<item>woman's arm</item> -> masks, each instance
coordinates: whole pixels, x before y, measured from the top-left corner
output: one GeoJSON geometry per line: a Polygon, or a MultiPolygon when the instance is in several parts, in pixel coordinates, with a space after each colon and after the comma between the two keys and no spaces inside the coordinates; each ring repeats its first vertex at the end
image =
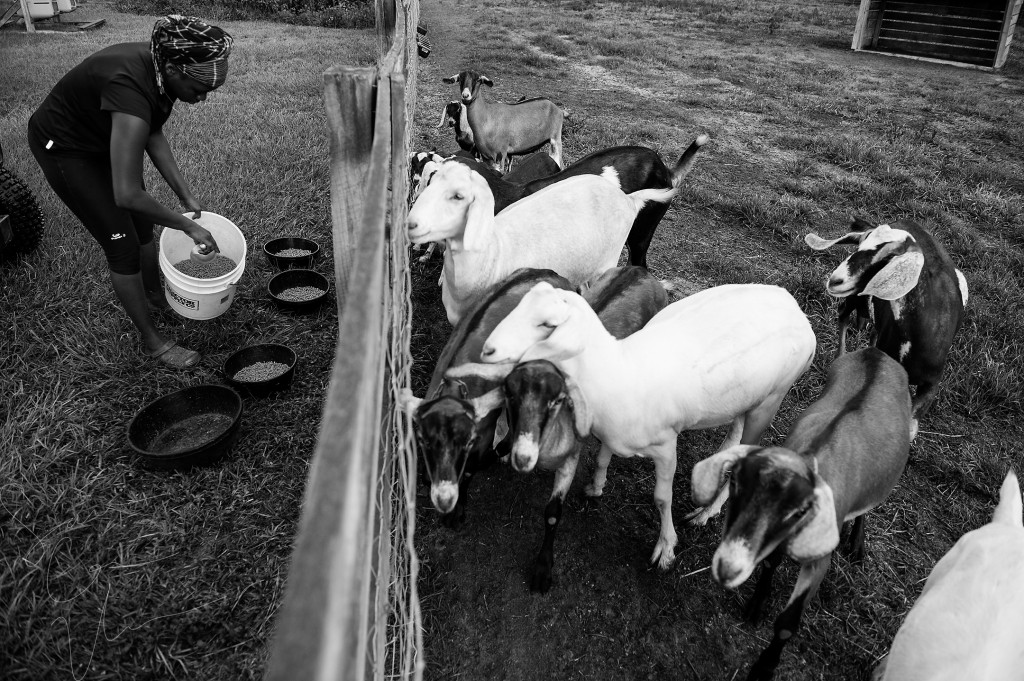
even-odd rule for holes
{"type": "Polygon", "coordinates": [[[138,117],[120,112],[112,112],[112,129],[110,147],[113,186],[115,203],[119,207],[139,215],[155,223],[183,231],[198,244],[203,244],[209,249],[219,250],[210,232],[192,220],[163,206],[143,189],[143,154],[151,137],[148,122],[138,117]]]}
{"type": "MultiPolygon", "coordinates": [[[[169,144],[163,133],[160,131],[149,135],[146,151],[155,166],[170,187],[179,198],[186,209],[199,213],[202,209],[201,205],[194,196],[189,186],[185,181],[176,162],[169,144]]],[[[192,217],[199,217],[199,214],[192,217]]]]}

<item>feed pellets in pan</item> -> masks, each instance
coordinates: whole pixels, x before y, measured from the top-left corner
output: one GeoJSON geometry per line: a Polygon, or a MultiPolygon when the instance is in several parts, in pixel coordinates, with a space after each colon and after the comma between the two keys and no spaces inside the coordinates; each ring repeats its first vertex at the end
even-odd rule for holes
{"type": "Polygon", "coordinates": [[[268,361],[270,362],[257,362],[245,367],[237,372],[233,377],[234,380],[240,382],[257,382],[266,381],[277,377],[285,373],[289,369],[289,365],[279,362],[268,361]]]}
{"type": "Polygon", "coordinates": [[[278,257],[305,257],[311,255],[313,251],[309,250],[296,248],[287,248],[274,254],[278,257]]]}
{"type": "Polygon", "coordinates": [[[298,286],[286,289],[276,295],[279,299],[290,302],[302,302],[314,300],[325,294],[326,290],[311,286],[298,286]]]}
{"type": "Polygon", "coordinates": [[[204,262],[187,259],[178,262],[174,264],[174,268],[188,276],[201,279],[209,279],[225,275],[234,270],[237,264],[234,260],[228,257],[218,254],[211,260],[204,262]]]}

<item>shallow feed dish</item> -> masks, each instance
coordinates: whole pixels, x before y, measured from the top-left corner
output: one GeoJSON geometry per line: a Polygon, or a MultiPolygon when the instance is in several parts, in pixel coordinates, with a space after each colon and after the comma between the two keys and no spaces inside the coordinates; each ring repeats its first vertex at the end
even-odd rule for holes
{"type": "Polygon", "coordinates": [[[315,310],[326,300],[330,287],[330,282],[325,276],[315,271],[306,269],[289,269],[272,276],[267,285],[268,294],[280,308],[297,312],[310,312],[315,310]],[[295,287],[312,287],[322,290],[322,295],[306,300],[291,300],[281,297],[282,293],[295,287]]]}
{"type": "Polygon", "coordinates": [[[223,375],[228,384],[243,393],[253,396],[265,396],[271,393],[289,388],[292,382],[297,362],[297,355],[290,347],[280,344],[264,343],[243,347],[226,359],[223,365],[223,375]],[[241,370],[259,362],[275,362],[287,365],[287,370],[277,376],[261,381],[241,381],[234,378],[241,370]]]}
{"type": "Polygon", "coordinates": [[[170,393],[148,403],[137,412],[127,426],[127,439],[140,464],[150,468],[161,469],[185,468],[215,463],[229,451],[236,438],[242,414],[242,400],[240,395],[230,387],[218,384],[199,384],[170,393]]]}
{"type": "Polygon", "coordinates": [[[320,245],[314,241],[300,237],[280,237],[267,241],[264,245],[263,249],[269,264],[273,267],[281,271],[293,268],[310,269],[318,258],[320,253],[320,245]],[[297,249],[310,251],[310,255],[298,256],[282,256],[277,254],[288,249],[297,249]]]}

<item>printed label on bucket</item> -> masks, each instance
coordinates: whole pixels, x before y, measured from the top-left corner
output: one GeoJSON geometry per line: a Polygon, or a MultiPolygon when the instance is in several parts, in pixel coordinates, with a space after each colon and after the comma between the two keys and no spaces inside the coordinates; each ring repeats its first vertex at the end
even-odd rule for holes
{"type": "Polygon", "coordinates": [[[168,295],[177,303],[182,307],[193,310],[198,310],[199,305],[197,300],[188,299],[183,297],[173,290],[169,286],[165,286],[165,289],[168,295]]]}

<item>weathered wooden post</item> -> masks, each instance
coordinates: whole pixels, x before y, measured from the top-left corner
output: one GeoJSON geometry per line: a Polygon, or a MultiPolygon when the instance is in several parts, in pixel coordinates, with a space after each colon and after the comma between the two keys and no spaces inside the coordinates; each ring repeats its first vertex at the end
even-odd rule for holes
{"type": "Polygon", "coordinates": [[[380,429],[383,363],[383,252],[391,135],[389,79],[381,79],[374,96],[375,68],[337,68],[325,74],[327,115],[331,126],[332,182],[332,211],[340,316],[339,340],[318,440],[309,476],[297,542],[293,552],[284,604],[278,616],[275,637],[265,676],[266,681],[362,681],[367,675],[369,625],[375,607],[371,589],[380,429]],[[342,287],[359,295],[343,296],[342,287]]]}

